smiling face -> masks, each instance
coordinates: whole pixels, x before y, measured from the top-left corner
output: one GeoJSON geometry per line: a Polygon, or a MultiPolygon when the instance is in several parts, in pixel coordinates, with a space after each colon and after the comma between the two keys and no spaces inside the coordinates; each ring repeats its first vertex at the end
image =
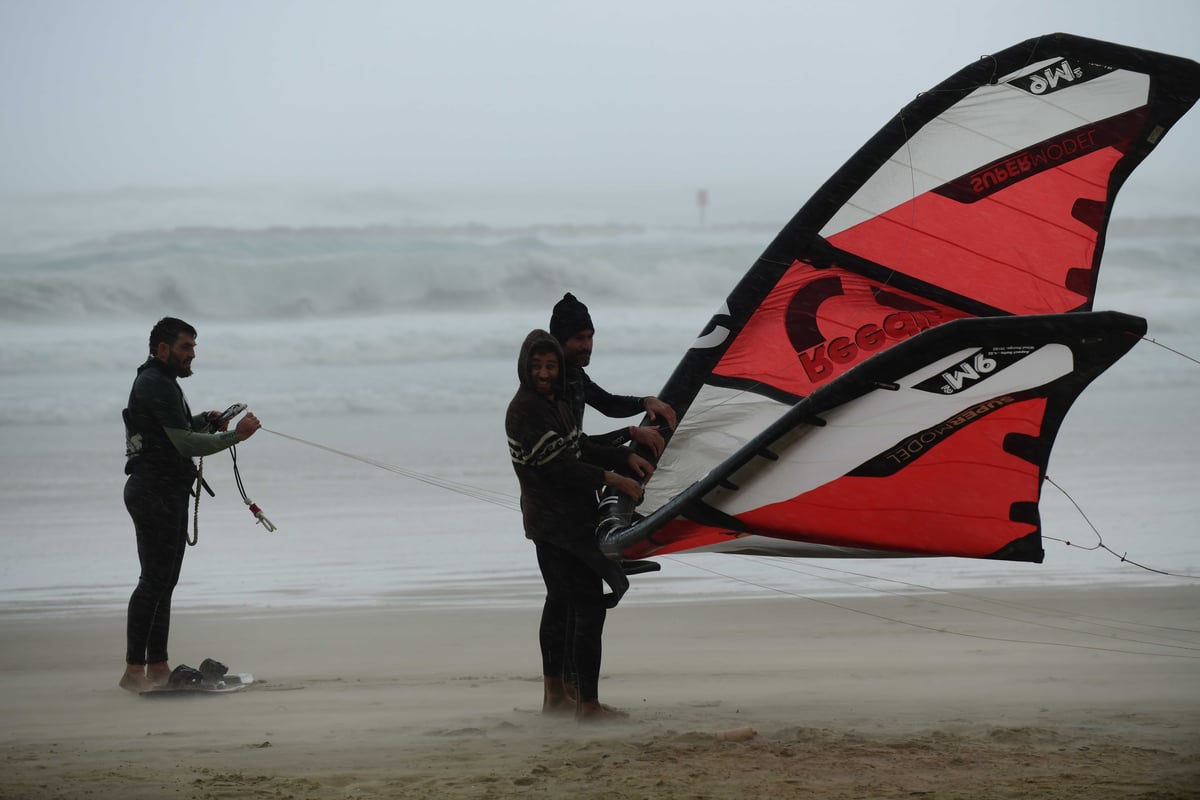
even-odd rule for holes
{"type": "Polygon", "coordinates": [[[555,387],[558,383],[560,368],[558,355],[553,352],[533,353],[530,363],[530,377],[532,386],[539,394],[549,397],[553,397],[555,387]]]}

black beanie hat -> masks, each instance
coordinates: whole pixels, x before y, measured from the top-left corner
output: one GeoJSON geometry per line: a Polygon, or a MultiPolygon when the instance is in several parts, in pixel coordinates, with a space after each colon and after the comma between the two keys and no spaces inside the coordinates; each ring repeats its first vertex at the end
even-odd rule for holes
{"type": "Polygon", "coordinates": [[[560,343],[564,343],[578,332],[588,329],[595,330],[586,306],[576,299],[574,295],[569,292],[554,306],[549,326],[550,332],[560,343]]]}

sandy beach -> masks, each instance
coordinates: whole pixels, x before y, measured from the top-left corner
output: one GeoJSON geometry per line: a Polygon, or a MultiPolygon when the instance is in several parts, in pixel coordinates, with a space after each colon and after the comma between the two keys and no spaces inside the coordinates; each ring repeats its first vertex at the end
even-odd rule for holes
{"type": "MultiPolygon", "coordinates": [[[[1200,800],[1200,425],[1200,291],[1199,4],[1006,3],[1003,15],[966,4],[657,3],[653,4],[162,3],[108,2],[0,3],[0,94],[12,123],[0,128],[0,776],[0,800],[776,800],[1200,800]],[[505,430],[521,343],[568,291],[588,306],[596,340],[587,376],[608,393],[668,399],[682,416],[637,513],[647,515],[708,475],[740,490],[726,505],[684,501],[672,512],[776,536],[786,509],[814,544],[841,541],[843,532],[912,532],[880,546],[908,555],[957,519],[965,535],[992,524],[1042,546],[1045,563],[974,558],[773,559],[685,550],[653,553],[663,570],[640,576],[606,625],[599,698],[629,715],[603,724],[543,713],[538,627],[542,589],[505,430]],[[122,690],[127,599],[139,576],[136,536],[124,499],[129,393],[156,319],[184,318],[199,331],[195,374],[181,386],[194,413],[245,403],[265,428],[250,441],[199,460],[210,493],[198,493],[170,630],[171,665],[217,660],[255,679],[242,692],[143,696],[122,690]],[[962,315],[1027,315],[1110,309],[1147,320],[1147,336],[1108,370],[1073,346],[965,345],[908,382],[839,380],[859,359],[898,363],[922,328],[962,315]],[[776,451],[770,428],[799,397],[859,397],[855,405],[913,388],[904,417],[821,408],[776,451]],[[835,493],[883,475],[875,498],[924,507],[902,524],[899,504],[869,515],[835,493]],[[1055,384],[1044,403],[1027,374],[1055,384]]],[[[594,436],[643,420],[603,416],[599,402],[579,426],[594,436]]]]}
{"type": "Polygon", "coordinates": [[[233,695],[145,698],[118,690],[123,617],[0,617],[0,716],[2,727],[0,798],[493,798],[516,797],[637,798],[821,797],[826,798],[1200,798],[1200,587],[1130,588],[1097,587],[812,600],[800,598],[639,605],[635,594],[608,618],[602,700],[630,711],[629,721],[594,726],[542,715],[535,610],[397,607],[329,612],[257,610],[189,614],[183,597],[173,628],[173,661],[194,665],[209,656],[257,677],[252,687],[233,695]]]}

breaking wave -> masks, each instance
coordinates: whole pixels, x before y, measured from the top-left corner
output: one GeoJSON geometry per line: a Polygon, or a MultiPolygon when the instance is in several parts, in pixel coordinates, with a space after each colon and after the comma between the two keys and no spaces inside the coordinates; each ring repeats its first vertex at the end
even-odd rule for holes
{"type": "Polygon", "coordinates": [[[568,289],[601,300],[686,304],[723,297],[734,277],[749,266],[772,234],[749,225],[718,229],[668,230],[632,225],[556,225],[502,228],[474,225],[274,228],[252,230],[202,227],[120,234],[43,251],[0,255],[0,314],[10,320],[143,316],[164,313],[210,319],[322,317],[416,310],[455,310],[544,306],[568,289]]]}

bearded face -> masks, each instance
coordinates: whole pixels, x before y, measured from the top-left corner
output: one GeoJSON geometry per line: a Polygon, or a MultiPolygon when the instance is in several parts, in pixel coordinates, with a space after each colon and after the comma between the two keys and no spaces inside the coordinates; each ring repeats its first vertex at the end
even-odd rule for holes
{"type": "Polygon", "coordinates": [[[165,343],[159,343],[156,356],[162,361],[180,378],[188,377],[193,374],[191,364],[195,357],[196,340],[194,336],[184,333],[179,335],[173,345],[169,346],[165,343]]]}

